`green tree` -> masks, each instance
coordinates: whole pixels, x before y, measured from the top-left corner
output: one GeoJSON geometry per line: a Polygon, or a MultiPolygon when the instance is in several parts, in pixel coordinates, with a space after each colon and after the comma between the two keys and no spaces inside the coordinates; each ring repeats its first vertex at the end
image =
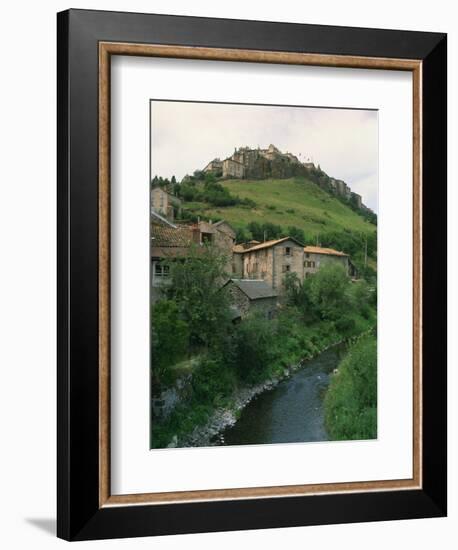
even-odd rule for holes
{"type": "Polygon", "coordinates": [[[275,354],[273,343],[275,339],[275,333],[274,324],[266,319],[264,315],[259,314],[255,314],[244,319],[242,323],[238,324],[234,330],[231,345],[231,354],[226,354],[226,361],[230,362],[241,380],[252,382],[256,382],[261,375],[270,367],[275,354]]]}
{"type": "Polygon", "coordinates": [[[371,289],[365,280],[360,280],[353,283],[350,287],[349,296],[350,302],[355,310],[362,314],[366,319],[370,314],[370,305],[372,305],[372,293],[371,289]]]}
{"type": "Polygon", "coordinates": [[[218,342],[230,324],[229,296],[221,284],[228,278],[225,269],[228,258],[212,245],[191,247],[189,254],[183,261],[169,261],[170,277],[170,283],[164,290],[168,299],[176,303],[181,316],[187,323],[190,333],[190,343],[194,346],[204,346],[208,347],[218,342]]]}
{"type": "Polygon", "coordinates": [[[261,226],[258,222],[252,221],[254,222],[250,222],[247,226],[248,231],[251,233],[253,239],[261,241],[263,241],[263,230],[261,226]]]}
{"type": "Polygon", "coordinates": [[[189,330],[187,324],[181,317],[176,303],[169,300],[162,300],[153,306],[152,311],[152,369],[155,377],[158,382],[163,382],[166,377],[168,367],[176,363],[186,355],[188,349],[189,339],[189,330]]]}
{"type": "Polygon", "coordinates": [[[313,304],[323,319],[332,320],[338,319],[341,314],[344,313],[348,305],[348,298],[347,291],[350,284],[344,267],[337,264],[329,264],[324,266],[315,274],[310,278],[309,289],[309,295],[311,303],[313,304]]]}
{"type": "Polygon", "coordinates": [[[298,306],[299,304],[302,284],[298,276],[295,272],[287,272],[283,280],[283,284],[285,291],[286,304],[298,306]]]}
{"type": "Polygon", "coordinates": [[[247,242],[250,238],[248,233],[247,232],[244,228],[237,228],[236,231],[236,235],[235,239],[237,244],[243,243],[247,242]]]}
{"type": "Polygon", "coordinates": [[[289,227],[288,228],[288,236],[294,238],[300,242],[300,243],[305,244],[306,239],[304,233],[302,229],[295,226],[291,226],[289,227]]]}

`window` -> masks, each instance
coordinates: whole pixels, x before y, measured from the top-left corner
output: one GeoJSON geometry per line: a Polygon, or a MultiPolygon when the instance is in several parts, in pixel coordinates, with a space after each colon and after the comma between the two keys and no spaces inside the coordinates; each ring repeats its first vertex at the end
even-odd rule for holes
{"type": "Polygon", "coordinates": [[[285,254],[286,256],[290,256],[291,254],[291,249],[290,247],[286,247],[285,250],[285,254]]]}
{"type": "Polygon", "coordinates": [[[291,268],[291,266],[289,265],[283,265],[282,271],[285,273],[286,272],[290,272],[291,268]]]}
{"type": "Polygon", "coordinates": [[[310,253],[306,253],[305,255],[307,259],[308,258],[310,257],[310,253]]]}
{"type": "Polygon", "coordinates": [[[162,265],[159,263],[155,263],[155,268],[154,273],[155,277],[165,277],[169,276],[169,266],[167,265],[162,265]]]}
{"type": "Polygon", "coordinates": [[[212,234],[210,233],[202,233],[201,236],[202,243],[211,243],[212,241],[212,234]]]}

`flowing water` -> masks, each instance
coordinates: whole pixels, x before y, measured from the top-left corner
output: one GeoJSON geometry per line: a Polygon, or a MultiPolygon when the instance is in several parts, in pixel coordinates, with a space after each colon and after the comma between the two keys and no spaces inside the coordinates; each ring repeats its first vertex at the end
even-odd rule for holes
{"type": "Polygon", "coordinates": [[[343,346],[334,346],[308,362],[298,371],[289,378],[282,381],[274,388],[259,395],[244,408],[239,419],[232,427],[227,429],[217,436],[214,442],[219,445],[233,445],[327,441],[328,437],[325,429],[323,403],[324,395],[330,381],[330,375],[337,366],[343,353],[343,346]]]}

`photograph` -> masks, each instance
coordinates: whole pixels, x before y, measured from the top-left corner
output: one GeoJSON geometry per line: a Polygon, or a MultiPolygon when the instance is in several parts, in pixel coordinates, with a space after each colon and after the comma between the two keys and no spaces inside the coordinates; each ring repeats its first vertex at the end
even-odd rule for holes
{"type": "Polygon", "coordinates": [[[150,380],[151,386],[150,449],[321,442],[377,439],[377,230],[378,202],[378,110],[371,109],[328,108],[324,106],[297,106],[219,103],[150,99],[150,380]]]}

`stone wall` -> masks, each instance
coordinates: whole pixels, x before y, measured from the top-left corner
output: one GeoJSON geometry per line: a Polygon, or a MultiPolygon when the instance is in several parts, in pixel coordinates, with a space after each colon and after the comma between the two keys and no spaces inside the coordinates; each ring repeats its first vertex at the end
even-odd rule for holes
{"type": "Polygon", "coordinates": [[[243,178],[245,174],[244,165],[231,159],[227,159],[223,161],[223,177],[243,178]]]}
{"type": "Polygon", "coordinates": [[[232,282],[228,284],[232,303],[239,309],[242,319],[248,315],[248,313],[254,313],[258,312],[270,320],[274,316],[277,306],[277,298],[275,297],[259,298],[254,300],[250,300],[243,291],[240,290],[237,285],[232,282]]]}
{"type": "Polygon", "coordinates": [[[181,201],[179,198],[172,195],[159,187],[154,187],[151,191],[151,209],[157,213],[167,218],[173,222],[174,218],[175,210],[179,211],[181,207],[181,201]]]}
{"type": "Polygon", "coordinates": [[[303,266],[304,255],[303,248],[291,239],[270,247],[246,252],[243,256],[243,278],[261,279],[265,280],[269,285],[280,293],[283,291],[283,280],[288,272],[295,272],[301,281],[304,277],[304,264],[303,266]]]}
{"type": "Polygon", "coordinates": [[[177,405],[187,400],[190,396],[192,392],[192,388],[191,383],[192,379],[192,375],[187,375],[177,380],[174,386],[163,391],[157,395],[153,395],[151,402],[153,416],[160,419],[165,419],[169,417],[177,405]]]}
{"type": "Polygon", "coordinates": [[[264,279],[271,287],[273,279],[272,277],[273,269],[273,254],[272,247],[243,253],[243,278],[254,279],[264,279]]]}
{"type": "Polygon", "coordinates": [[[233,282],[229,282],[228,285],[231,302],[236,306],[240,312],[242,318],[246,316],[250,309],[250,305],[249,300],[245,293],[242,292],[233,282]]]}
{"type": "Polygon", "coordinates": [[[326,265],[333,264],[339,264],[343,266],[347,274],[349,273],[349,264],[347,256],[339,256],[327,254],[308,253],[304,253],[304,276],[306,277],[310,274],[314,274],[321,268],[326,265]]]}
{"type": "Polygon", "coordinates": [[[243,254],[234,252],[232,256],[232,264],[231,269],[232,277],[235,278],[243,278],[243,254]]]}
{"type": "Polygon", "coordinates": [[[272,287],[276,289],[279,293],[284,293],[284,287],[283,282],[288,272],[289,273],[295,273],[302,282],[304,275],[304,254],[303,247],[291,240],[288,240],[273,247],[273,276],[272,287]]]}

